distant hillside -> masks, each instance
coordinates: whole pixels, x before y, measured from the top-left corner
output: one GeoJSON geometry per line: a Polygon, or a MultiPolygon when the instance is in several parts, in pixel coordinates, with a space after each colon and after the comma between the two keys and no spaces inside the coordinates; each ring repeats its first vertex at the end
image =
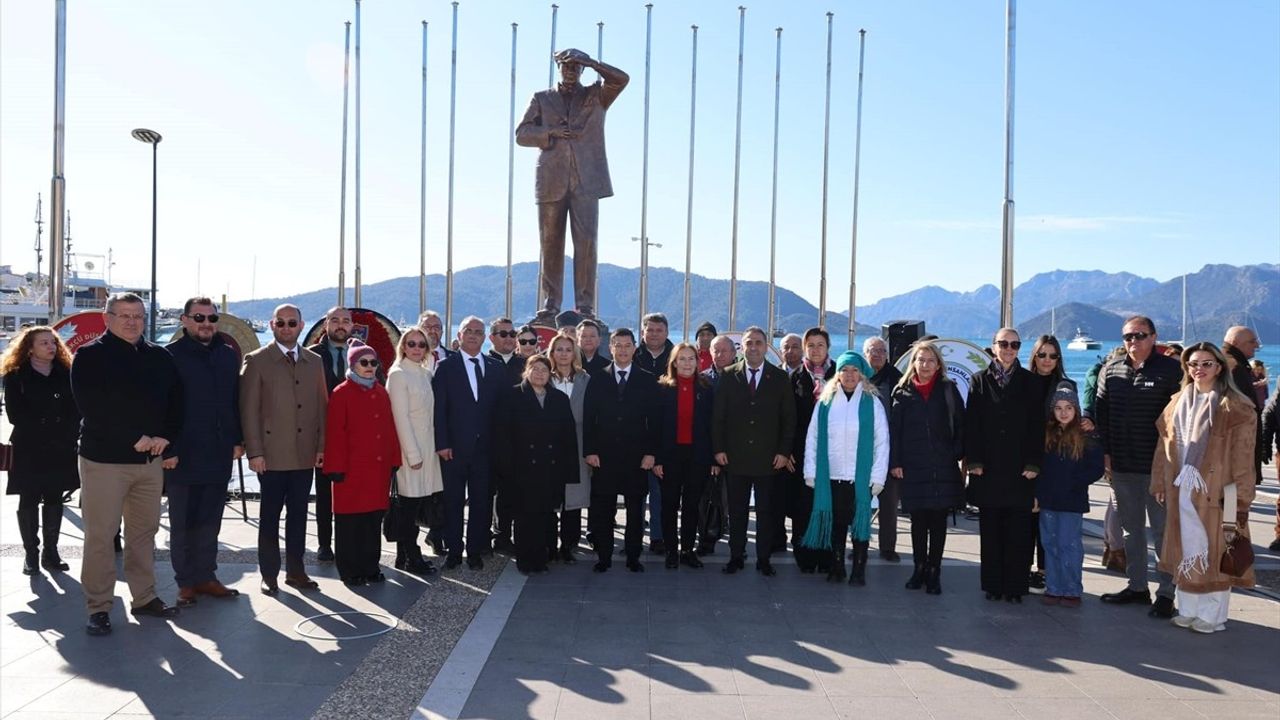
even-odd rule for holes
{"type": "Polygon", "coordinates": [[[1221,343],[1224,330],[1233,325],[1246,325],[1254,328],[1266,342],[1276,342],[1280,332],[1280,265],[1235,266],[1209,264],[1196,273],[1188,274],[1186,286],[1187,308],[1187,329],[1181,328],[1183,283],[1180,277],[1158,285],[1150,291],[1136,298],[1102,303],[1103,307],[1123,315],[1142,313],[1153,318],[1162,337],[1169,339],[1206,340],[1221,343]]]}
{"type": "Polygon", "coordinates": [[[1054,332],[1064,346],[1075,334],[1077,330],[1081,330],[1108,344],[1112,338],[1118,337],[1124,320],[1121,316],[1094,306],[1082,303],[1067,303],[1057,307],[1054,313],[1051,309],[1017,325],[1019,333],[1023,338],[1032,338],[1054,332]]]}

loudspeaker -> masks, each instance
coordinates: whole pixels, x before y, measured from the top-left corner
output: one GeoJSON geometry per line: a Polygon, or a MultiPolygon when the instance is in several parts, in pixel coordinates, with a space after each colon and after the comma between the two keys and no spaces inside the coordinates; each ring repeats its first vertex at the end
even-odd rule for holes
{"type": "Polygon", "coordinates": [[[926,335],[925,322],[913,320],[895,320],[883,324],[881,336],[885,341],[888,347],[889,362],[896,365],[899,358],[908,351],[912,343],[926,335]]]}

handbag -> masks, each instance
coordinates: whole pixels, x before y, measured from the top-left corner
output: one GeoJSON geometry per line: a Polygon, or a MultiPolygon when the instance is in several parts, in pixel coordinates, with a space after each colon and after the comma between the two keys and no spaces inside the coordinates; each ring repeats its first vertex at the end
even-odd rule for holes
{"type": "Polygon", "coordinates": [[[1238,513],[1232,516],[1234,521],[1226,522],[1227,512],[1236,513],[1237,501],[1237,485],[1233,483],[1226,486],[1224,490],[1223,526],[1224,540],[1224,548],[1219,568],[1223,574],[1234,577],[1241,577],[1252,568],[1255,558],[1250,538],[1238,531],[1238,513]]]}
{"type": "Polygon", "coordinates": [[[13,446],[8,443],[0,443],[0,472],[7,472],[12,470],[13,464],[13,446]]]}
{"type": "Polygon", "coordinates": [[[400,515],[404,510],[400,505],[400,498],[396,489],[395,479],[393,474],[390,491],[390,498],[388,508],[383,517],[382,528],[383,535],[387,541],[392,542],[399,539],[400,515]]]}

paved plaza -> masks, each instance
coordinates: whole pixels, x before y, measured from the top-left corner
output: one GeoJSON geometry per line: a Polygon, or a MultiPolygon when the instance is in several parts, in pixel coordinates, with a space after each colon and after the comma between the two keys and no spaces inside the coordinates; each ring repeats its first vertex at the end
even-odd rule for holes
{"type": "MultiPolygon", "coordinates": [[[[461,569],[427,581],[387,569],[388,583],[352,590],[339,583],[333,565],[307,560],[321,590],[303,595],[285,586],[277,599],[256,591],[256,502],[249,501],[247,522],[237,501],[226,505],[219,575],[244,594],[235,600],[202,599],[173,622],[131,619],[117,602],[111,637],[87,637],[79,582],[80,524],[73,501],[61,546],[72,571],[29,578],[20,574],[21,550],[13,520],[16,497],[0,502],[0,715],[4,718],[498,718],[965,718],[1280,718],[1280,597],[1268,589],[1233,594],[1229,631],[1203,637],[1148,618],[1142,608],[1103,606],[1096,595],[1123,587],[1123,577],[1100,569],[1098,530],[1107,488],[1095,485],[1086,541],[1085,604],[1077,610],[1042,606],[1034,596],[1021,605],[985,601],[978,589],[976,524],[959,516],[949,535],[941,597],[903,590],[910,565],[871,560],[867,587],[834,586],[782,560],[773,579],[749,571],[724,577],[725,544],[702,570],[665,570],[658,556],[646,555],[646,573],[628,573],[619,561],[609,574],[593,574],[586,554],[576,566],[553,565],[551,574],[525,578],[500,554],[480,572],[461,569]]],[[[1277,485],[1271,469],[1253,512],[1252,536],[1269,542],[1277,485]]],[[[174,600],[165,516],[156,545],[161,597],[174,600]]],[[[1280,557],[1255,544],[1263,576],[1276,577],[1280,557]]],[[[906,520],[897,549],[909,550],[906,520]]],[[[117,595],[129,597],[122,580],[117,595]]]]}

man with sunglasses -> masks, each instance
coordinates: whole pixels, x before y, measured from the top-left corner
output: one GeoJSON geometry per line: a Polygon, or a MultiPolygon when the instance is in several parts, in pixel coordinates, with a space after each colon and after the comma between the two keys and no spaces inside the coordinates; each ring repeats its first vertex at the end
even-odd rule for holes
{"type": "Polygon", "coordinates": [[[323,465],[324,427],[328,396],[323,367],[324,359],[297,343],[304,326],[299,307],[285,303],[275,309],[271,324],[275,341],[245,356],[240,378],[240,411],[245,446],[251,468],[258,476],[261,493],[258,554],[262,578],[260,590],[269,597],[278,594],[278,576],[281,566],[279,547],[280,515],[286,509],[285,584],[303,590],[319,587],[305,572],[304,563],[307,511],[314,469],[323,465]]]}
{"type": "MultiPolygon", "coordinates": [[[[345,378],[347,367],[346,358],[348,341],[354,328],[353,318],[349,309],[336,305],[326,313],[324,333],[318,342],[306,348],[321,357],[327,391],[330,396],[334,390],[345,378]]],[[[315,506],[318,546],[317,559],[322,562],[334,562],[334,556],[332,548],[333,526],[332,493],[332,478],[318,467],[314,472],[315,506]]],[[[378,380],[386,380],[381,374],[378,380]]]]}
{"type": "MultiPolygon", "coordinates": [[[[1127,354],[1107,363],[1099,373],[1093,418],[1105,449],[1104,464],[1113,489],[1125,539],[1127,587],[1121,592],[1102,594],[1101,601],[1111,604],[1151,604],[1148,583],[1148,542],[1146,525],[1149,518],[1152,542],[1158,559],[1162,546],[1166,510],[1149,492],[1152,461],[1158,440],[1155,422],[1181,385],[1182,371],[1179,361],[1154,351],[1157,335],[1153,321],[1148,317],[1134,316],[1125,321],[1121,332],[1127,354]]],[[[1170,574],[1157,571],[1157,596],[1149,616],[1160,620],[1174,617],[1174,586],[1170,574]]]]}
{"type": "Polygon", "coordinates": [[[240,593],[225,586],[216,577],[218,541],[228,481],[233,461],[244,455],[238,395],[240,356],[218,331],[219,314],[211,298],[194,297],[186,301],[181,318],[183,333],[167,346],[181,380],[184,412],[182,431],[171,446],[182,459],[170,458],[164,461],[166,487],[169,500],[171,561],[178,587],[178,607],[195,606],[198,595],[227,599],[240,593]]]}
{"type": "MultiPolygon", "coordinates": [[[[516,330],[510,318],[500,317],[491,322],[489,328],[489,337],[492,347],[489,353],[489,357],[501,363],[505,370],[504,382],[509,388],[520,384],[526,364],[526,357],[519,349],[518,340],[521,332],[516,330]]],[[[495,475],[489,489],[493,502],[493,545],[495,550],[514,553],[512,515],[511,510],[505,506],[499,488],[503,484],[501,479],[495,475]]]]}

